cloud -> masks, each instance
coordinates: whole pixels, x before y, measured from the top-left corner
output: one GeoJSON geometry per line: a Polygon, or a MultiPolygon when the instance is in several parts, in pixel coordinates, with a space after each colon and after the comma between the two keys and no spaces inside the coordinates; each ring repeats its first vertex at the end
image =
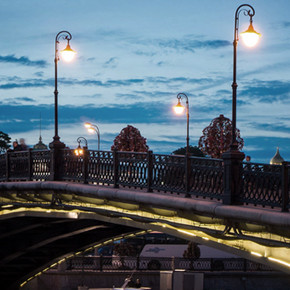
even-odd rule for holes
{"type": "Polygon", "coordinates": [[[251,98],[255,97],[256,100],[263,103],[270,103],[281,100],[285,101],[285,98],[289,100],[290,96],[290,81],[280,81],[276,80],[268,81],[254,80],[250,83],[246,84],[240,92],[239,94],[251,98]]]}
{"type": "Polygon", "coordinates": [[[34,75],[38,77],[43,77],[44,72],[42,71],[38,71],[40,72],[35,72],[34,75]]]}
{"type": "Polygon", "coordinates": [[[162,48],[168,48],[173,49],[179,51],[185,50],[186,51],[195,52],[196,49],[217,49],[223,47],[230,46],[231,44],[229,41],[225,40],[202,40],[204,41],[199,40],[189,39],[183,38],[185,39],[181,39],[161,40],[157,44],[162,48]]]}
{"type": "Polygon", "coordinates": [[[17,82],[9,82],[5,84],[1,84],[0,87],[0,89],[6,90],[10,89],[25,88],[31,88],[40,87],[53,86],[54,84],[54,80],[52,79],[43,80],[41,79],[26,79],[28,80],[18,78],[17,81],[17,82]]]}
{"type": "Polygon", "coordinates": [[[116,68],[118,64],[117,59],[116,57],[111,57],[109,60],[104,63],[103,67],[106,68],[116,68]]]}
{"type": "Polygon", "coordinates": [[[0,62],[10,63],[14,63],[26,66],[33,66],[42,68],[47,66],[47,62],[43,60],[41,60],[33,61],[28,58],[24,56],[18,58],[13,55],[8,55],[6,56],[0,56],[0,62]]]}
{"type": "Polygon", "coordinates": [[[281,122],[271,123],[262,123],[253,122],[249,123],[252,127],[258,130],[269,131],[285,133],[289,133],[290,129],[290,128],[285,125],[285,124],[281,122]]]}
{"type": "Polygon", "coordinates": [[[282,26],[286,28],[290,27],[290,22],[288,21],[284,21],[282,24],[282,26]]]}
{"type": "MultiPolygon", "coordinates": [[[[58,78],[58,83],[71,86],[73,85],[88,86],[94,86],[108,88],[116,87],[125,86],[141,85],[145,83],[156,84],[174,85],[187,84],[208,85],[212,83],[214,79],[208,78],[188,78],[182,77],[170,78],[160,77],[152,77],[125,79],[116,79],[112,80],[102,81],[91,79],[82,80],[67,78],[58,78]]],[[[5,90],[11,89],[26,88],[45,87],[50,86],[54,86],[54,78],[47,79],[35,78],[27,79],[23,79],[19,77],[11,77],[7,78],[7,82],[0,85],[0,89],[5,90]]]]}

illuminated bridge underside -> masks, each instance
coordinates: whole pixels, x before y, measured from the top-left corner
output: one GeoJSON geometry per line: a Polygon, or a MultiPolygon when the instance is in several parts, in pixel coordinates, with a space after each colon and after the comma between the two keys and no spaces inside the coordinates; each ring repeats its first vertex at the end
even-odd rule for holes
{"type": "Polygon", "coordinates": [[[1,233],[0,237],[1,245],[1,257],[0,268],[2,275],[1,280],[22,271],[21,276],[17,277],[22,280],[32,273],[46,266],[50,262],[67,254],[122,234],[143,230],[156,230],[221,249],[255,261],[269,265],[274,268],[290,273],[290,214],[255,207],[229,206],[224,205],[219,202],[165,195],[160,193],[151,193],[134,190],[117,189],[110,187],[61,182],[49,182],[9,182],[0,184],[0,221],[1,233]]]}

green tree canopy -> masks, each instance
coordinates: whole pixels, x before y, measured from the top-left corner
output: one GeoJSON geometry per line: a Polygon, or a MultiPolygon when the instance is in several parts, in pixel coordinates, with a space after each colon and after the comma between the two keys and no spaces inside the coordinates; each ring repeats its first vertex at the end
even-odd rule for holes
{"type": "MultiPolygon", "coordinates": [[[[192,156],[201,157],[205,157],[204,153],[196,146],[191,146],[190,144],[189,149],[189,154],[192,156]]],[[[182,147],[172,152],[172,154],[179,155],[185,155],[186,153],[186,147],[182,147]]]]}
{"type": "Polygon", "coordinates": [[[189,242],[188,245],[187,249],[184,251],[183,256],[185,258],[190,260],[190,268],[193,269],[194,269],[194,267],[193,262],[199,258],[201,253],[198,244],[194,242],[189,242]]]}
{"type": "Polygon", "coordinates": [[[9,144],[11,143],[11,139],[8,134],[4,133],[5,132],[0,131],[0,153],[2,153],[6,151],[8,148],[9,150],[10,145],[9,144]]]}

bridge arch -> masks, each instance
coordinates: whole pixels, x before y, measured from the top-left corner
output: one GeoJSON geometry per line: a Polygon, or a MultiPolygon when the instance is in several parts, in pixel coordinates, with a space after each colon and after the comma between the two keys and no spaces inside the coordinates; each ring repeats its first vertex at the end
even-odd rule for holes
{"type": "Polygon", "coordinates": [[[62,260],[65,256],[82,249],[90,247],[116,236],[131,234],[143,230],[155,230],[220,249],[260,263],[269,265],[274,268],[290,273],[289,227],[290,223],[289,214],[261,209],[238,206],[228,206],[215,201],[183,198],[179,196],[150,193],[139,190],[128,190],[66,182],[49,182],[9,182],[0,184],[1,196],[0,224],[3,233],[0,239],[6,242],[7,247],[17,246],[17,240],[21,246],[21,239],[14,239],[22,235],[27,239],[29,234],[34,231],[35,235],[32,239],[32,243],[24,246],[20,252],[7,254],[2,248],[2,260],[0,265],[7,269],[24,259],[24,263],[33,264],[17,281],[22,282],[53,261],[62,260]],[[48,258],[37,263],[37,254],[44,257],[45,252],[36,252],[42,247],[59,244],[59,250],[53,257],[51,250],[46,250],[48,258]]]}

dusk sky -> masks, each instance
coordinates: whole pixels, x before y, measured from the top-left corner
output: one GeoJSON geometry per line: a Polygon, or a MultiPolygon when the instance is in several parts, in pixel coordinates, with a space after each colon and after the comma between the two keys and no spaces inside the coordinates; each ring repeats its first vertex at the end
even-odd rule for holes
{"type": "MultiPolygon", "coordinates": [[[[186,145],[186,117],[175,116],[171,106],[176,103],[176,95],[181,92],[188,94],[190,107],[190,144],[196,146],[203,130],[212,119],[222,114],[231,119],[233,50],[232,45],[234,34],[234,17],[237,7],[244,3],[252,5],[256,11],[253,21],[254,29],[263,35],[255,48],[246,48],[240,39],[238,46],[237,71],[237,125],[245,142],[243,153],[251,156],[253,162],[269,163],[279,145],[281,156],[286,160],[290,160],[290,4],[290,0],[259,0],[247,2],[232,0],[88,0],[52,0],[48,1],[30,0],[1,1],[0,3],[0,33],[1,37],[0,54],[0,130],[10,135],[13,140],[23,137],[31,147],[38,142],[40,113],[42,117],[42,131],[43,143],[51,143],[54,133],[54,48],[56,34],[65,29],[72,34],[71,47],[78,52],[73,62],[69,63],[60,60],[58,64],[59,118],[59,136],[66,145],[72,148],[77,146],[76,140],[80,135],[87,138],[90,149],[97,149],[97,136],[88,134],[82,123],[89,121],[97,125],[101,133],[101,150],[109,150],[116,135],[129,124],[137,127],[154,153],[169,153],[186,145]]],[[[249,24],[249,18],[241,14],[239,32],[246,30],[249,24]]],[[[67,42],[61,41],[59,48],[63,49],[67,42]]]]}

